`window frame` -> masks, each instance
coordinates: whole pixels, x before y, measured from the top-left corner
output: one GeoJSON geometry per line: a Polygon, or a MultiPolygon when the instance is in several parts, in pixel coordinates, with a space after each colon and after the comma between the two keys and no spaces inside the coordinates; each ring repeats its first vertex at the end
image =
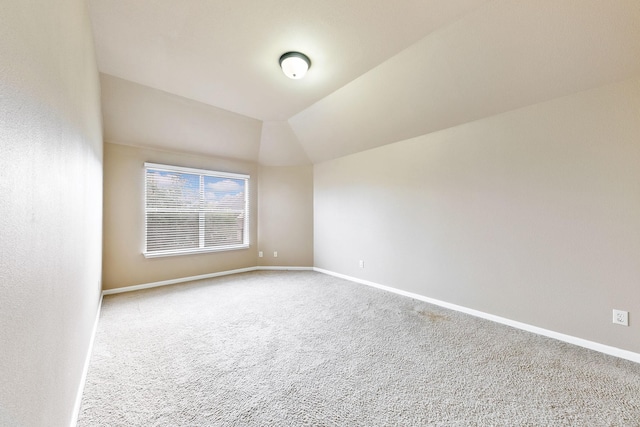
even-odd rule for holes
{"type": "Polygon", "coordinates": [[[143,172],[144,178],[144,231],[143,254],[145,258],[152,258],[228,251],[246,249],[250,248],[250,200],[249,196],[250,192],[250,175],[237,173],[225,172],[171,165],[148,162],[144,162],[143,172]],[[149,170],[164,172],[169,172],[184,173],[194,175],[198,175],[202,184],[204,177],[225,178],[240,180],[244,180],[244,207],[243,242],[239,244],[222,245],[209,247],[205,246],[204,231],[206,217],[205,213],[209,212],[203,205],[204,195],[201,189],[199,197],[200,205],[197,211],[198,215],[199,233],[199,248],[191,248],[173,249],[150,251],[148,249],[148,214],[151,213],[148,206],[148,184],[149,186],[148,173],[149,170]]]}

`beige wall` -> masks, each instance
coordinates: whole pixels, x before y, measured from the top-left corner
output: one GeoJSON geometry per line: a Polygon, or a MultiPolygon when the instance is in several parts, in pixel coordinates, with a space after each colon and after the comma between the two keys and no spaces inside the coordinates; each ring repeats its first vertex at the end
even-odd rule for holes
{"type": "Polygon", "coordinates": [[[250,248],[231,251],[146,259],[142,254],[144,246],[144,174],[143,165],[145,161],[164,164],[246,174],[250,175],[250,192],[251,218],[257,218],[257,198],[258,168],[256,163],[212,157],[200,156],[106,143],[104,154],[105,159],[104,188],[104,230],[103,289],[110,289],[194,276],[256,266],[257,220],[250,221],[250,248]]]}
{"type": "Polygon", "coordinates": [[[107,143],[104,152],[105,163],[104,186],[104,239],[103,284],[105,290],[256,266],[313,266],[313,170],[311,166],[274,167],[259,166],[255,163],[211,157],[197,156],[187,154],[107,143]],[[143,165],[145,161],[175,165],[249,174],[251,178],[251,248],[242,250],[146,259],[142,254],[144,234],[144,182],[143,165]],[[265,257],[258,259],[258,250],[264,251],[265,257]],[[273,251],[278,251],[278,258],[273,257],[273,251]]]}
{"type": "Polygon", "coordinates": [[[640,353],[640,259],[640,78],[634,78],[401,142],[316,165],[314,169],[314,242],[315,266],[581,338],[640,353]],[[612,308],[630,311],[630,327],[612,325],[612,308]],[[359,259],[365,260],[365,269],[358,268],[359,259]]]}
{"type": "Polygon", "coordinates": [[[92,40],[85,2],[81,0],[69,0],[64,2],[0,1],[0,182],[0,371],[0,426],[65,426],[71,423],[85,360],[100,298],[102,201],[102,146],[99,85],[92,40]]]}
{"type": "Polygon", "coordinates": [[[264,252],[264,257],[258,259],[258,264],[262,266],[299,266],[308,267],[313,266],[313,169],[311,165],[305,166],[281,167],[270,167],[264,166],[260,167],[259,188],[258,250],[264,252]],[[274,250],[278,252],[278,258],[273,257],[274,250]]]}

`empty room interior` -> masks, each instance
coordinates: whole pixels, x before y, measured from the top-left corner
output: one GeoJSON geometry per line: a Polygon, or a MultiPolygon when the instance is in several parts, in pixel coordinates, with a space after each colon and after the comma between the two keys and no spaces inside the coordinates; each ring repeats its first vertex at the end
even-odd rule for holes
{"type": "Polygon", "coordinates": [[[636,0],[310,0],[65,0],[60,2],[0,0],[0,426],[259,425],[640,425],[640,175],[640,3],[636,0]]]}

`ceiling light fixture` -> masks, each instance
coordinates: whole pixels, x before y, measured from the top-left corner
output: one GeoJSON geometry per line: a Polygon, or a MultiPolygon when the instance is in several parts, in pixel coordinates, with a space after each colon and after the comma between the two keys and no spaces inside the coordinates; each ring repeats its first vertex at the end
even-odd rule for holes
{"type": "Polygon", "coordinates": [[[311,65],[310,59],[305,55],[299,52],[295,52],[291,51],[283,54],[279,59],[279,63],[285,75],[292,79],[302,79],[311,65]]]}

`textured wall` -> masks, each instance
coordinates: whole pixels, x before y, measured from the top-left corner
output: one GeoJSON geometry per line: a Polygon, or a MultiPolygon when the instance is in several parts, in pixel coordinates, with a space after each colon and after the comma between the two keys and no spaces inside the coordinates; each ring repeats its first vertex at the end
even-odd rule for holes
{"type": "Polygon", "coordinates": [[[313,265],[313,169],[311,165],[291,167],[270,167],[264,166],[260,167],[259,193],[258,250],[264,252],[264,257],[258,259],[258,264],[262,266],[300,266],[309,267],[313,265]],[[278,258],[273,257],[273,251],[278,251],[278,258]]]}
{"type": "Polygon", "coordinates": [[[105,143],[104,204],[104,234],[103,289],[109,289],[130,286],[256,266],[258,168],[256,163],[194,155],[105,143]],[[250,175],[250,202],[251,206],[250,235],[251,248],[229,251],[145,259],[142,253],[144,246],[144,170],[143,165],[146,161],[156,163],[213,170],[217,171],[241,173],[250,175]]]}
{"type": "Polygon", "coordinates": [[[314,166],[314,246],[315,266],[634,352],[640,352],[640,322],[635,320],[640,314],[640,165],[640,77],[513,111],[314,166]],[[629,328],[611,324],[613,308],[631,311],[629,328]],[[366,261],[364,270],[357,266],[360,259],[366,261]]]}
{"type": "Polygon", "coordinates": [[[98,76],[85,2],[81,0],[51,1],[0,1],[0,193],[0,426],[64,426],[70,423],[99,301],[101,265],[102,165],[102,143],[98,76]]]}

